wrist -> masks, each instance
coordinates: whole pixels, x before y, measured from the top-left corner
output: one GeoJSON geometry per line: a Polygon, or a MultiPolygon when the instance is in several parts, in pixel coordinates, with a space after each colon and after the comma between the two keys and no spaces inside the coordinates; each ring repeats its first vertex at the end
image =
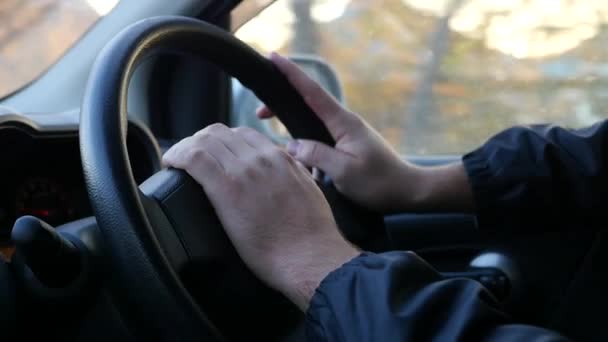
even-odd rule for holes
{"type": "Polygon", "coordinates": [[[360,254],[360,251],[345,240],[341,236],[339,240],[332,243],[325,241],[321,243],[311,244],[310,248],[299,253],[290,253],[289,258],[283,258],[283,264],[281,267],[281,280],[276,284],[275,289],[282,293],[294,303],[303,311],[307,310],[310,302],[316,290],[322,281],[329,274],[360,254]]]}
{"type": "Polygon", "coordinates": [[[428,200],[432,191],[433,176],[431,173],[430,168],[412,164],[404,160],[402,162],[402,166],[398,175],[394,181],[393,185],[398,185],[393,188],[397,191],[397,211],[400,212],[415,211],[425,206],[425,204],[428,200]]]}
{"type": "Polygon", "coordinates": [[[447,210],[452,211],[472,211],[472,196],[470,187],[466,173],[462,164],[458,162],[439,166],[426,167],[414,165],[409,165],[409,177],[407,182],[401,182],[401,184],[407,184],[407,189],[400,189],[406,199],[402,201],[406,210],[427,211],[447,210]]]}

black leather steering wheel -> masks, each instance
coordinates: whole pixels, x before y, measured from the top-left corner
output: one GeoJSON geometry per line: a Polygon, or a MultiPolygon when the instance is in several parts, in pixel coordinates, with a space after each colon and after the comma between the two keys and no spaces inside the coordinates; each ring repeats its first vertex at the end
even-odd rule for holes
{"type": "MultiPolygon", "coordinates": [[[[334,141],[324,126],[286,79],[271,62],[225,31],[200,21],[188,18],[171,16],[146,19],[129,26],[110,41],[100,53],[91,71],[82,104],[80,127],[80,148],[87,189],[108,255],[108,279],[122,315],[137,338],[159,341],[217,340],[223,335],[203,311],[199,302],[184,285],[184,270],[193,265],[209,289],[220,286],[212,274],[205,278],[206,268],[228,268],[240,263],[201,187],[185,173],[177,170],[162,170],[138,187],[133,176],[126,147],[127,105],[127,91],[131,75],[142,60],[158,52],[186,53],[204,58],[238,79],[272,109],[294,137],[318,140],[333,146],[334,141]]],[[[340,226],[351,241],[362,243],[368,239],[370,231],[382,230],[383,218],[379,215],[355,206],[338,194],[328,181],[321,185],[340,226]]],[[[254,301],[269,297],[254,294],[243,305],[266,305],[254,301]]],[[[259,287],[243,283],[236,286],[252,286],[260,292],[259,287]]],[[[267,289],[271,296],[279,296],[267,289]]]]}

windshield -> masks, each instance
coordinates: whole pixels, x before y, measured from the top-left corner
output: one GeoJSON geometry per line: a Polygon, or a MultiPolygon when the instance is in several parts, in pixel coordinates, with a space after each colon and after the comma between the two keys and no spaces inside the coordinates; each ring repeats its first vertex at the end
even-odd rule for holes
{"type": "Polygon", "coordinates": [[[100,17],[106,14],[117,4],[119,0],[0,0],[0,98],[17,90],[36,78],[52,64],[90,28],[100,17]]]}

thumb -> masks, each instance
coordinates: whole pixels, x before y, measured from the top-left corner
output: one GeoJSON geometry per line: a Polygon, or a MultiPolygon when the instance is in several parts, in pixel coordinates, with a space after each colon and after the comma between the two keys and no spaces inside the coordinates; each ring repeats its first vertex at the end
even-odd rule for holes
{"type": "Polygon", "coordinates": [[[297,160],[309,167],[315,167],[322,170],[334,180],[342,177],[346,169],[348,164],[353,157],[343,152],[317,141],[301,139],[302,140],[292,140],[287,145],[287,152],[297,160]]]}
{"type": "Polygon", "coordinates": [[[274,114],[269,108],[264,105],[259,108],[258,108],[256,112],[256,116],[261,119],[266,119],[270,118],[274,116],[274,114]]]}

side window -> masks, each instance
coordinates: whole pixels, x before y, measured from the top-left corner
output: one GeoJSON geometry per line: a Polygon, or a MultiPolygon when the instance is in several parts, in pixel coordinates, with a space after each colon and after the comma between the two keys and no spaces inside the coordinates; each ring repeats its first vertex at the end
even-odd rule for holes
{"type": "Polygon", "coordinates": [[[0,0],[0,98],[7,96],[25,86],[30,82],[38,77],[54,63],[102,17],[106,15],[118,4],[119,0],[0,0]]]}
{"type": "Polygon", "coordinates": [[[557,1],[548,7],[545,0],[493,1],[477,0],[463,1],[441,0],[278,0],[240,28],[235,35],[265,54],[275,50],[284,54],[312,54],[326,60],[337,72],[343,86],[345,104],[366,119],[403,154],[462,154],[480,145],[491,135],[512,125],[550,122],[570,127],[589,125],[604,118],[608,102],[608,55],[605,48],[608,44],[608,5],[600,1],[557,1]]]}

